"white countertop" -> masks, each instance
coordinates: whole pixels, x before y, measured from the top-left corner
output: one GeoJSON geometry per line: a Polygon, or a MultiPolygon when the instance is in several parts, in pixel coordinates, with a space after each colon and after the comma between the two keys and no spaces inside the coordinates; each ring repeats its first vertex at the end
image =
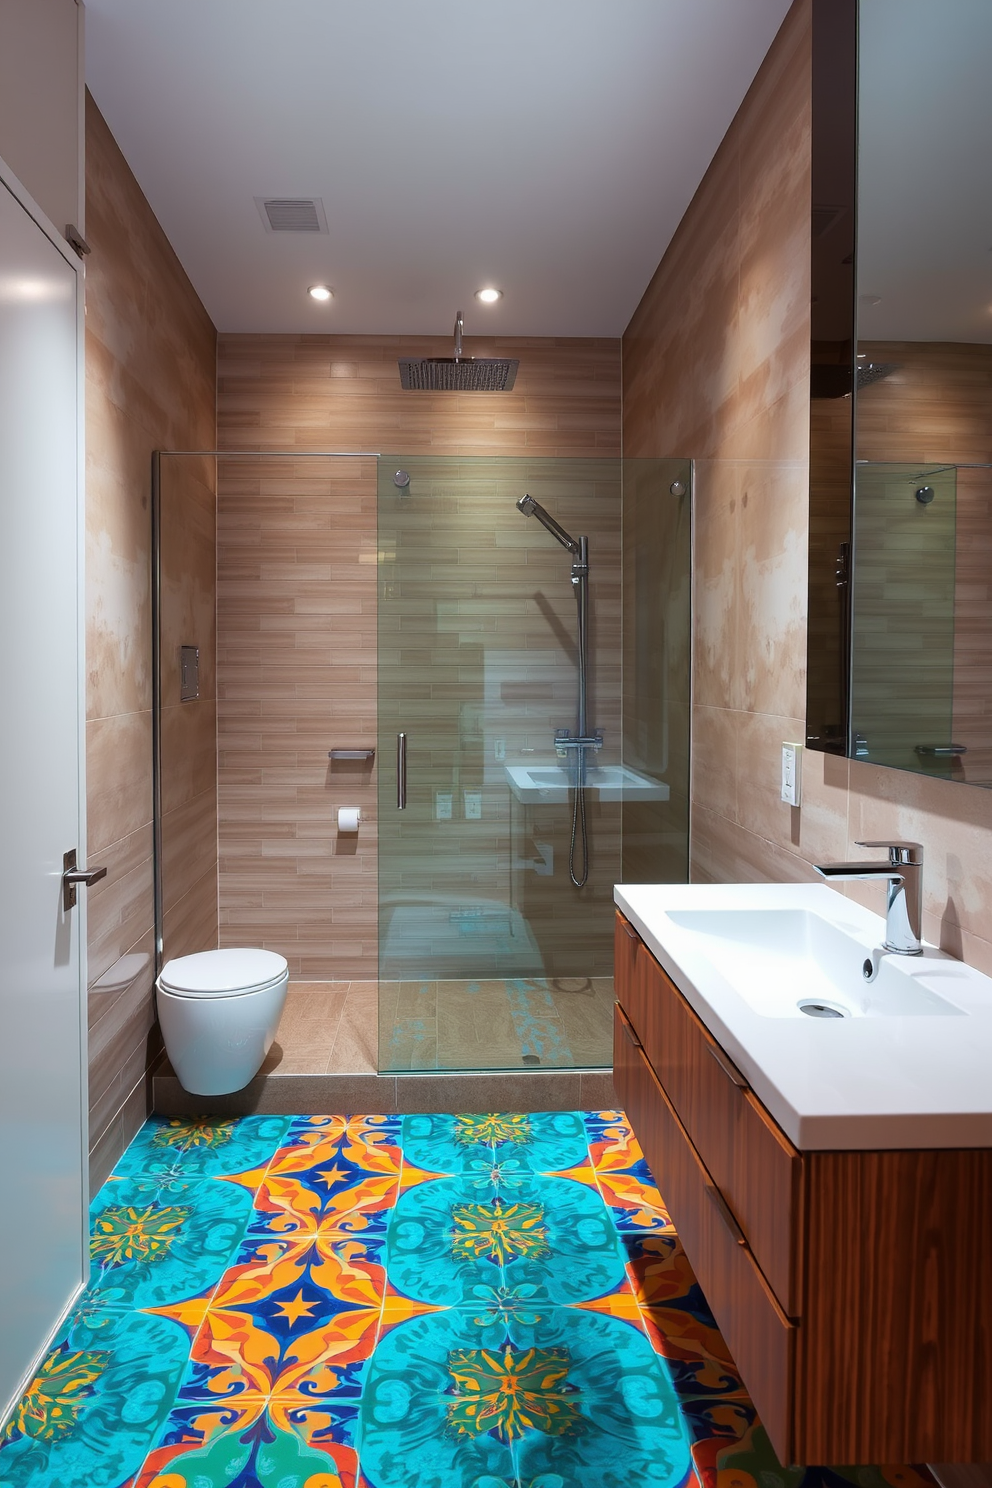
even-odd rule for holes
{"type": "Polygon", "coordinates": [[[688,910],[805,909],[823,917],[857,940],[866,956],[879,950],[884,934],[884,920],[824,884],[664,885],[617,885],[614,900],[716,1039],[737,1064],[757,1096],[799,1150],[903,1149],[992,1146],[992,980],[928,945],[922,957],[901,958],[900,970],[935,984],[963,1016],[863,1016],[832,1020],[767,1016],[754,1010],[702,951],[700,938],[672,921],[670,914],[688,910]]]}

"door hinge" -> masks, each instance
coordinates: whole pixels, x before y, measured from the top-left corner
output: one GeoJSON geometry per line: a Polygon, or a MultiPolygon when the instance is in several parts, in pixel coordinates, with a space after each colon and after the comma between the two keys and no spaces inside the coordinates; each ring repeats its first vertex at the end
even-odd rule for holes
{"type": "Polygon", "coordinates": [[[65,237],[69,244],[81,259],[91,253],[91,247],[73,223],[65,226],[65,237]]]}

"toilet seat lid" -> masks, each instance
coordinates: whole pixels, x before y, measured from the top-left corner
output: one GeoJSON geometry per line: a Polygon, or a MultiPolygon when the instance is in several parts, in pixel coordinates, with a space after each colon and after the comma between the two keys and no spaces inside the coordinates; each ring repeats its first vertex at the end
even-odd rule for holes
{"type": "Polygon", "coordinates": [[[190,996],[228,996],[262,989],[278,981],[288,971],[288,962],[280,954],[260,949],[237,948],[209,950],[173,959],[165,964],[159,979],[160,984],[164,989],[190,996]]]}

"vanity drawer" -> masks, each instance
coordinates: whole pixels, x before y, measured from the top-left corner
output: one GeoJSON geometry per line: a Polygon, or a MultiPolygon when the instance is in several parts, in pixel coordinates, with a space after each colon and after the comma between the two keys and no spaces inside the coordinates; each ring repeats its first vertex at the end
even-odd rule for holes
{"type": "Polygon", "coordinates": [[[800,1156],[765,1111],[740,1074],[647,948],[623,918],[618,915],[617,944],[617,995],[688,1136],[729,1204],[763,1273],[786,1314],[798,1317],[801,1297],[800,1257],[803,1166],[800,1156]]]}
{"type": "Polygon", "coordinates": [[[783,1313],[730,1214],[726,1211],[718,1188],[697,1155],[656,1076],[619,1008],[616,1009],[614,1083],[704,1294],[781,1461],[792,1461],[792,1382],[796,1327],[783,1313]]]}

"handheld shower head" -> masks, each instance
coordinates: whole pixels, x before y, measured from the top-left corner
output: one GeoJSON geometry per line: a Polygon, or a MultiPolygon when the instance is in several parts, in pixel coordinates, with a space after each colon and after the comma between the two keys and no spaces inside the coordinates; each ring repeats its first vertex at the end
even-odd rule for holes
{"type": "Polygon", "coordinates": [[[580,542],[575,539],[530,495],[526,494],[515,503],[519,511],[526,516],[535,516],[559,543],[574,555],[580,553],[580,542]]]}

